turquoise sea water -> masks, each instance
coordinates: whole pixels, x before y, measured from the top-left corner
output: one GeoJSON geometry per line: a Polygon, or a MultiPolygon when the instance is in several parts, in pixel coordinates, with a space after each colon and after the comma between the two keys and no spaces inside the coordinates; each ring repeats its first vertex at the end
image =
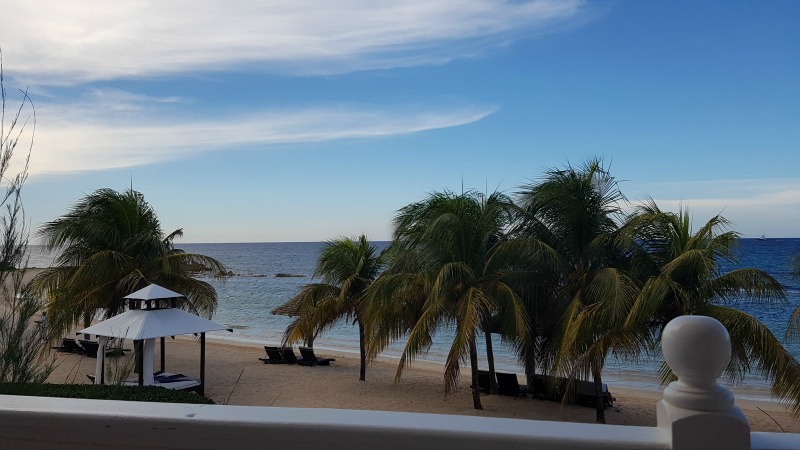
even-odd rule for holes
{"type": "MultiPolygon", "coordinates": [[[[177,246],[188,252],[205,254],[216,258],[222,262],[235,274],[225,281],[209,280],[218,290],[219,304],[213,320],[232,326],[234,333],[225,333],[225,337],[278,344],[291,318],[271,314],[271,310],[295,295],[300,287],[313,281],[312,276],[322,243],[242,243],[238,244],[181,244],[177,246]],[[302,277],[275,277],[279,273],[302,275],[302,277]]],[[[790,274],[789,260],[791,255],[800,245],[800,239],[740,239],[740,267],[754,267],[768,272],[786,287],[789,298],[785,304],[756,304],[742,299],[735,306],[757,317],[782,339],[791,313],[800,303],[800,280],[793,280],[790,274]]],[[[611,357],[608,362],[605,377],[609,383],[619,383],[638,388],[657,389],[657,370],[661,362],[657,357],[636,362],[621,361],[611,357]]],[[[334,349],[356,353],[358,349],[357,328],[347,323],[340,323],[316,341],[314,346],[320,349],[334,349]]],[[[523,373],[511,350],[495,339],[496,347],[495,352],[499,369],[523,373]]],[[[443,363],[447,354],[450,332],[442,329],[424,359],[443,363]]],[[[41,247],[31,246],[29,267],[44,267],[50,264],[52,257],[43,253],[41,247]]],[[[743,381],[742,387],[763,390],[767,385],[755,373],[743,381]]],[[[800,342],[784,343],[796,358],[800,358],[800,342]]],[[[385,352],[388,357],[399,356],[403,343],[399,342],[385,352]]],[[[382,248],[389,243],[376,243],[382,248]]]]}

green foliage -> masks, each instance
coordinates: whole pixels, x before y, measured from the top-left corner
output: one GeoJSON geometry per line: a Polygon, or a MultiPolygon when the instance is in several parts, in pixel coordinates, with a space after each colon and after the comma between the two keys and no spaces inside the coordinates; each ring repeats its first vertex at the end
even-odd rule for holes
{"type": "Polygon", "coordinates": [[[57,332],[45,324],[38,324],[33,322],[43,305],[38,299],[29,292],[21,288],[24,271],[16,271],[5,278],[0,309],[0,382],[27,383],[40,383],[45,381],[54,368],[54,359],[48,356],[49,343],[57,337],[57,332]]]}
{"type": "MultiPolygon", "coordinates": [[[[628,334],[640,334],[657,345],[664,325],[676,316],[693,314],[710,316],[720,321],[727,329],[731,337],[732,357],[726,371],[729,378],[735,382],[751,371],[759,372],[773,383],[772,392],[776,399],[792,404],[794,413],[800,415],[800,365],[766,326],[751,315],[729,306],[741,301],[772,303],[786,301],[786,294],[782,285],[767,273],[756,269],[744,268],[723,273],[720,268],[720,262],[734,262],[738,234],[727,230],[729,222],[721,216],[713,217],[693,233],[688,208],[676,213],[661,211],[652,200],[640,207],[620,231],[619,240],[631,246],[631,251],[641,255],[637,260],[642,274],[650,272],[629,314],[625,329],[628,334]]],[[[673,377],[666,366],[662,373],[665,382],[673,377]]],[[[791,337],[792,326],[790,322],[789,333],[791,337]]]]}
{"type": "MultiPolygon", "coordinates": [[[[398,381],[405,365],[428,349],[437,330],[444,325],[454,325],[456,332],[445,364],[445,390],[448,394],[457,388],[462,364],[469,358],[473,381],[473,402],[476,408],[481,407],[477,389],[477,357],[476,336],[483,329],[488,329],[493,317],[501,317],[502,334],[511,339],[527,339],[529,327],[527,315],[517,292],[511,285],[520,267],[527,264],[528,259],[545,260],[546,255],[537,243],[527,240],[508,240],[506,234],[516,216],[516,208],[510,198],[500,193],[485,195],[472,191],[460,194],[448,192],[433,193],[424,200],[402,208],[394,220],[394,241],[389,251],[391,263],[385,274],[378,279],[370,290],[370,351],[373,356],[392,340],[409,334],[397,371],[398,381]]],[[[491,346],[491,340],[487,338],[487,352],[491,346]]]]}
{"type": "Polygon", "coordinates": [[[126,354],[124,350],[125,346],[125,339],[112,339],[108,341],[106,348],[106,353],[114,356],[106,359],[105,368],[105,375],[104,379],[106,384],[121,384],[123,380],[127,380],[134,371],[135,365],[135,355],[132,353],[126,354]]]}
{"type": "MultiPolygon", "coordinates": [[[[402,208],[395,219],[394,240],[387,253],[388,268],[368,290],[369,301],[366,313],[370,353],[373,357],[390,342],[408,335],[397,374],[398,380],[405,365],[430,346],[434,333],[443,325],[455,326],[455,335],[445,367],[446,393],[456,388],[461,365],[469,358],[471,366],[476,366],[475,338],[479,330],[499,329],[504,338],[515,343],[529,375],[537,365],[543,371],[582,380],[593,378],[598,387],[608,353],[635,360],[644,352],[657,352],[661,329],[671,319],[683,314],[704,314],[718,319],[729,329],[734,353],[727,373],[734,381],[754,369],[773,381],[774,397],[792,403],[800,415],[800,365],[761,322],[727,305],[740,301],[777,302],[786,300],[783,288],[772,276],[755,269],[739,269],[722,274],[719,263],[734,260],[737,235],[724,229],[730,224],[721,216],[714,217],[694,232],[687,209],[675,214],[663,212],[650,200],[626,218],[622,213],[626,201],[615,179],[598,158],[579,166],[548,170],[540,181],[522,187],[519,206],[503,195],[435,193],[424,200],[402,208]]],[[[800,329],[800,308],[791,319],[788,335],[794,337],[800,329]]],[[[602,403],[598,400],[598,421],[604,421],[602,403]]]]}
{"type": "Polygon", "coordinates": [[[156,386],[127,386],[105,385],[73,384],[45,384],[23,383],[0,383],[0,395],[10,395],[90,399],[169,403],[208,404],[214,404],[214,401],[191,392],[178,391],[156,386]]]}
{"type": "Polygon", "coordinates": [[[219,261],[207,256],[187,253],[174,247],[173,240],[183,235],[180,229],[167,235],[163,232],[154,210],[137,191],[118,192],[110,189],[100,189],[81,200],[63,216],[44,225],[38,233],[50,250],[59,252],[53,267],[46,269],[34,279],[33,286],[49,298],[49,314],[53,323],[66,327],[83,319],[85,323],[97,311],[102,311],[107,318],[124,310],[124,296],[151,283],[155,283],[185,295],[189,301],[186,307],[195,312],[210,317],[216,307],[216,290],[208,283],[193,277],[200,270],[222,277],[227,272],[219,261]]]}
{"type": "Polygon", "coordinates": [[[299,293],[289,303],[297,317],[287,328],[284,341],[289,344],[299,341],[303,341],[310,345],[314,338],[341,319],[350,320],[358,324],[361,355],[360,380],[365,380],[366,360],[366,347],[363,317],[365,306],[365,291],[379,274],[382,268],[382,261],[375,247],[362,234],[358,239],[342,238],[328,241],[322,249],[314,276],[322,278],[323,283],[310,284],[303,287],[299,293]]]}
{"type": "Polygon", "coordinates": [[[42,306],[38,298],[28,291],[24,283],[25,270],[20,268],[27,266],[26,254],[28,235],[20,194],[27,177],[27,163],[30,157],[35,129],[35,109],[26,92],[22,92],[23,100],[7,125],[6,120],[6,91],[3,82],[2,55],[0,50],[0,174],[5,192],[0,198],[0,382],[43,382],[53,369],[52,360],[47,358],[46,350],[55,332],[49,327],[35,324],[33,320],[42,306]],[[28,139],[30,146],[21,171],[15,174],[9,174],[8,170],[18,145],[28,139]],[[31,125],[30,134],[25,130],[31,125]]]}
{"type": "MultiPolygon", "coordinates": [[[[524,186],[520,194],[525,213],[519,233],[541,241],[557,254],[561,264],[558,269],[542,275],[551,278],[544,283],[549,289],[534,293],[545,297],[538,302],[551,302],[550,315],[543,318],[549,325],[544,328],[549,330],[540,345],[530,345],[520,349],[524,352],[540,350],[541,355],[523,355],[527,359],[538,358],[542,366],[567,377],[585,380],[591,376],[596,384],[601,383],[600,376],[608,351],[628,348],[630,343],[623,340],[624,335],[616,332],[624,323],[628,311],[638,291],[637,281],[627,270],[626,256],[610,237],[617,230],[624,198],[615,179],[599,159],[594,159],[577,168],[571,166],[547,171],[540,182],[524,186]]],[[[604,421],[602,400],[598,399],[598,421],[604,421]]]]}

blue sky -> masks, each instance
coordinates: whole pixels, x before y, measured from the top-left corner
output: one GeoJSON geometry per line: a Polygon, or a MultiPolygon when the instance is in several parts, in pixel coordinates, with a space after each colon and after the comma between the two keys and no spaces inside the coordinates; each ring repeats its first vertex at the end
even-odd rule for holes
{"type": "Polygon", "coordinates": [[[515,192],[520,185],[537,180],[545,170],[602,156],[632,203],[651,196],[667,211],[688,205],[698,225],[720,211],[743,236],[800,237],[800,2],[792,1],[591,1],[406,0],[402,2],[326,1],[153,1],[122,0],[114,2],[1,2],[0,43],[10,104],[20,100],[14,90],[27,87],[36,107],[36,131],[24,204],[32,229],[64,213],[77,199],[99,188],[125,189],[132,184],[155,207],[166,231],[184,227],[184,242],[313,241],[363,233],[376,240],[389,239],[392,215],[401,207],[442,189],[515,192]]]}

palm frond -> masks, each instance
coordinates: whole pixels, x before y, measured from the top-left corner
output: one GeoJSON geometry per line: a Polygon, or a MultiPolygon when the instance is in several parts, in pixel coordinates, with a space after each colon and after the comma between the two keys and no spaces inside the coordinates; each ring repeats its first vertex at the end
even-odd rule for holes
{"type": "Polygon", "coordinates": [[[777,400],[790,406],[795,416],[800,416],[800,364],[786,349],[765,325],[752,316],[742,311],[730,307],[712,305],[705,310],[705,314],[718,320],[725,326],[731,336],[732,354],[732,359],[727,371],[733,379],[738,379],[752,364],[767,379],[772,381],[772,394],[777,400]]]}

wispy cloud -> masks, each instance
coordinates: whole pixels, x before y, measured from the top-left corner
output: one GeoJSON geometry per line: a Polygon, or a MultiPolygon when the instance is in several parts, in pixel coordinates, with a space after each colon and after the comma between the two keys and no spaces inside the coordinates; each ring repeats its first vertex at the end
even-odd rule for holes
{"type": "Polygon", "coordinates": [[[480,52],[484,48],[517,36],[541,33],[582,20],[585,8],[582,0],[541,0],[519,1],[497,0],[409,0],[401,2],[375,2],[366,0],[310,1],[277,0],[266,2],[243,0],[214,1],[210,0],[144,2],[137,0],[118,0],[113,2],[41,0],[34,2],[13,2],[4,5],[0,21],[0,35],[9,73],[46,84],[67,84],[124,77],[151,77],[171,73],[230,69],[249,65],[259,70],[294,73],[326,73],[438,63],[480,52]]]}
{"type": "Polygon", "coordinates": [[[70,173],[137,166],[185,158],[200,153],[246,147],[269,149],[269,144],[290,144],[364,138],[379,138],[464,125],[480,120],[495,111],[492,107],[468,106],[402,109],[348,104],[308,108],[256,110],[233,115],[197,118],[188,118],[183,115],[166,113],[152,103],[179,102],[176,98],[152,98],[128,94],[120,91],[94,91],[91,97],[77,103],[46,105],[37,110],[37,133],[35,137],[35,151],[31,158],[31,174],[70,173]]]}

